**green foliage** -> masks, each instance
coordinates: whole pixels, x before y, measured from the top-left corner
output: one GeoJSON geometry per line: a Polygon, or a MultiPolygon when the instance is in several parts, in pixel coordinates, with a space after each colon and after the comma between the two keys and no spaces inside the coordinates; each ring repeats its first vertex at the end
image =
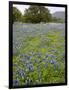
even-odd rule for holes
{"type": "MultiPolygon", "coordinates": [[[[30,26],[30,28],[34,27],[33,28],[38,27],[35,29],[36,33],[38,30],[38,33],[34,36],[32,35],[31,37],[31,34],[26,36],[21,36],[21,35],[17,38],[20,38],[21,37],[23,41],[24,43],[25,41],[25,48],[24,46],[20,49],[19,50],[20,53],[23,53],[29,56],[31,56],[32,51],[33,51],[35,55],[37,52],[37,51],[41,51],[39,52],[43,55],[39,58],[38,59],[37,55],[32,56],[32,60],[33,62],[35,58],[37,61],[38,62],[33,64],[34,68],[34,71],[33,72],[29,72],[24,78],[20,77],[18,74],[16,74],[12,77],[15,79],[17,75],[18,75],[20,85],[22,85],[26,84],[25,82],[28,76],[29,77],[30,77],[32,81],[32,85],[37,84],[43,84],[58,83],[64,83],[65,81],[65,70],[64,55],[63,55],[65,51],[64,50],[64,44],[65,40],[63,35],[61,35],[65,32],[62,30],[56,29],[52,30],[54,29],[49,30],[51,31],[47,30],[49,31],[44,33],[45,34],[40,35],[39,32],[40,34],[40,29],[37,30],[37,28],[39,28],[39,26],[37,27],[36,25],[35,27],[33,26],[26,25],[25,28],[27,27],[28,30],[30,26]],[[48,60],[51,61],[52,57],[51,59],[51,54],[55,55],[54,56],[54,58],[57,62],[56,70],[54,70],[54,65],[49,62],[47,67],[45,69],[44,65],[46,64],[46,61],[44,61],[45,56],[48,52],[49,55],[48,60]],[[37,68],[38,64],[40,67],[40,72],[38,72],[37,68]],[[40,63],[40,66],[38,63],[41,60],[44,62],[40,63]],[[41,80],[40,82],[39,75],[41,76],[41,80]],[[58,69],[58,63],[60,66],[59,68],[61,69],[58,69]],[[27,51],[30,50],[29,52],[27,51]],[[47,47],[44,47],[45,46],[47,47]]],[[[20,59],[22,59],[23,61],[24,57],[20,57],[20,54],[16,56],[13,56],[13,63],[17,63],[18,67],[14,66],[13,67],[13,72],[17,72],[15,71],[20,67],[25,68],[25,70],[27,69],[26,66],[27,65],[23,66],[24,63],[23,62],[19,62],[20,59]]],[[[27,33],[27,30],[24,32],[27,33]]],[[[34,30],[33,32],[35,34],[34,30]]],[[[26,61],[29,62],[29,61],[30,60],[26,61]]],[[[46,27],[45,30],[46,31],[46,27]]],[[[43,32],[43,28],[42,31],[43,32]]]]}
{"type": "Polygon", "coordinates": [[[26,22],[26,16],[22,16],[21,20],[23,23],[26,22]]]}
{"type": "Polygon", "coordinates": [[[21,13],[16,7],[13,7],[13,22],[17,21],[21,21],[22,14],[21,13]]]}
{"type": "Polygon", "coordinates": [[[25,11],[24,15],[26,18],[27,23],[28,22],[37,23],[43,22],[47,22],[51,21],[51,17],[52,18],[50,13],[48,9],[43,6],[32,6],[32,5],[27,9],[25,11]]]}
{"type": "Polygon", "coordinates": [[[29,23],[36,23],[45,22],[43,23],[49,22],[62,23],[64,23],[64,20],[59,18],[53,17],[52,16],[49,10],[47,10],[49,9],[43,6],[30,5],[28,9],[25,9],[24,14],[23,16],[22,13],[15,7],[13,7],[13,22],[17,22],[18,20],[18,22],[29,23]]]}
{"type": "Polygon", "coordinates": [[[64,23],[65,21],[65,20],[60,18],[52,17],[52,22],[59,23],[64,23]]]}

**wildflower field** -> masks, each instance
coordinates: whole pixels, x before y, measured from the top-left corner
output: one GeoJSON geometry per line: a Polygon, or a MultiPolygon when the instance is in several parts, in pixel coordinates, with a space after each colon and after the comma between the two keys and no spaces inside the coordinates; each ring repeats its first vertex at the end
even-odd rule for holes
{"type": "Polygon", "coordinates": [[[27,23],[29,24],[23,23],[14,23],[13,26],[13,86],[31,85],[47,84],[60,83],[64,83],[65,81],[65,24],[63,23],[51,23],[41,24],[43,23],[37,24],[31,24],[27,23]]]}

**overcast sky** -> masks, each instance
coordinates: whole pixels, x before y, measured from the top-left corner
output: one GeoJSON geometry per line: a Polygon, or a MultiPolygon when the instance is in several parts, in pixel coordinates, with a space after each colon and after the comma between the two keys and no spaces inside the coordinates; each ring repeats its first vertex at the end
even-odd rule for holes
{"type": "MultiPolygon", "coordinates": [[[[65,8],[63,7],[53,7],[49,6],[51,7],[47,6],[45,6],[49,9],[50,13],[53,13],[57,11],[65,11],[65,8]]],[[[18,5],[14,4],[13,6],[17,7],[22,13],[23,14],[24,14],[24,10],[28,8],[30,6],[28,5],[18,5]]]]}

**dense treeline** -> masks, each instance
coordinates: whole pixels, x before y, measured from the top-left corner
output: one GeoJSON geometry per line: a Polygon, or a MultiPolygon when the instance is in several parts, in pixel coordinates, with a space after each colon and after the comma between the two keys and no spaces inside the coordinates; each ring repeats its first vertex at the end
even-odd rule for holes
{"type": "Polygon", "coordinates": [[[36,6],[30,5],[28,9],[25,9],[23,16],[22,13],[15,7],[13,7],[13,22],[20,21],[18,22],[29,23],[37,23],[44,22],[42,23],[51,22],[64,22],[60,19],[58,19],[54,17],[53,18],[49,10],[47,10],[49,9],[43,6],[36,6]]]}
{"type": "Polygon", "coordinates": [[[15,7],[13,7],[13,22],[20,21],[21,21],[22,15],[22,13],[15,7]]]}

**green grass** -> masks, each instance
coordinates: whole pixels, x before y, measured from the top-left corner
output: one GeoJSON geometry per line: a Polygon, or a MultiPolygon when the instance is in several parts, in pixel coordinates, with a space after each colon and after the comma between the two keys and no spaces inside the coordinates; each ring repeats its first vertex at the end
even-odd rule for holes
{"type": "MultiPolygon", "coordinates": [[[[52,30],[50,30],[47,34],[41,35],[39,35],[35,37],[30,36],[24,37],[26,36],[22,37],[24,36],[21,37],[26,39],[23,41],[26,42],[25,47],[20,49],[19,48],[19,52],[21,52],[17,55],[13,56],[13,63],[17,63],[20,66],[24,68],[27,68],[22,66],[22,63],[19,63],[18,62],[19,58],[18,60],[19,54],[22,53],[26,53],[24,54],[29,55],[31,54],[26,51],[30,50],[32,53],[32,50],[35,54],[38,50],[42,55],[41,59],[43,60],[43,59],[46,54],[47,53],[51,55],[52,54],[54,54],[55,57],[59,57],[57,59],[57,61],[60,65],[60,69],[58,72],[58,68],[55,72],[54,69],[54,65],[53,65],[49,63],[47,68],[45,68],[42,66],[46,63],[43,61],[40,65],[41,70],[39,74],[37,72],[37,68],[36,68],[38,64],[36,62],[34,65],[35,71],[33,72],[31,72],[25,76],[25,78],[22,79],[20,76],[18,76],[20,81],[20,85],[24,85],[25,83],[26,76],[27,77],[30,77],[33,82],[33,84],[37,84],[34,82],[38,81],[39,84],[40,82],[38,79],[38,75],[40,74],[42,78],[41,77],[43,85],[45,82],[45,84],[56,83],[64,83],[65,81],[65,64],[63,63],[64,57],[61,55],[66,52],[64,50],[64,45],[65,39],[64,39],[65,37],[60,35],[62,32],[63,34],[63,31],[55,30],[50,31],[52,30]],[[57,51],[59,52],[56,52],[57,51]]],[[[39,62],[40,58],[39,60],[37,56],[33,56],[32,60],[33,60],[36,58],[39,62]]],[[[15,72],[17,68],[15,67],[13,67],[13,71],[15,72]]],[[[15,79],[16,76],[14,74],[13,78],[15,79]]],[[[47,58],[50,60],[51,60],[51,57],[47,58]]],[[[18,38],[20,38],[19,36],[18,38]]]]}

